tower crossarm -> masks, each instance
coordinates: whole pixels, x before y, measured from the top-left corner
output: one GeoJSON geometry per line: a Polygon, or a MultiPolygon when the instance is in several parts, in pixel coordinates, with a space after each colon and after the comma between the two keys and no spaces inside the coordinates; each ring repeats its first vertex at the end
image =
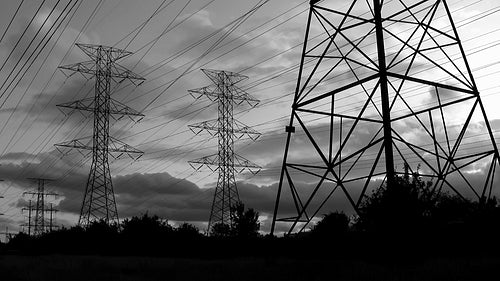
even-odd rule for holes
{"type": "Polygon", "coordinates": [[[211,170],[215,172],[221,167],[227,166],[234,167],[234,171],[238,173],[242,172],[245,170],[247,170],[254,174],[258,173],[261,169],[260,166],[241,156],[234,153],[234,163],[228,163],[221,161],[221,160],[218,154],[211,155],[192,160],[187,162],[196,170],[200,170],[203,166],[207,166],[211,170]]]}
{"type": "Polygon", "coordinates": [[[247,170],[249,171],[253,174],[257,174],[261,169],[262,167],[241,156],[237,154],[235,154],[234,157],[234,167],[240,169],[239,172],[244,172],[242,171],[247,170]]]}
{"type": "Polygon", "coordinates": [[[210,80],[216,84],[222,79],[226,79],[230,81],[231,81],[232,86],[233,85],[249,78],[247,76],[237,73],[225,70],[225,71],[216,70],[210,69],[202,69],[202,72],[210,78],[210,80]]]}
{"type": "Polygon", "coordinates": [[[63,147],[81,149],[88,150],[92,150],[92,145],[90,144],[92,140],[90,137],[84,137],[86,138],[76,139],[56,144],[55,143],[56,148],[59,147],[63,147]]]}
{"type": "Polygon", "coordinates": [[[246,103],[252,107],[256,107],[261,101],[252,96],[241,89],[237,87],[230,85],[226,86],[230,91],[221,91],[218,86],[214,85],[210,85],[200,88],[188,90],[188,91],[193,98],[198,99],[202,97],[202,96],[206,96],[210,101],[215,102],[220,99],[229,98],[233,103],[238,105],[246,103]]]}
{"type": "MultiPolygon", "coordinates": [[[[85,77],[89,79],[93,76],[96,75],[99,70],[96,67],[96,62],[92,60],[88,61],[67,65],[59,66],[59,67],[65,74],[64,70],[82,73],[85,77]],[[86,76],[90,74],[90,77],[86,76]]],[[[111,67],[110,71],[109,76],[113,78],[133,80],[144,80],[146,79],[135,73],[116,63],[115,63],[111,67]]],[[[73,74],[67,75],[69,76],[73,74]]]]}
{"type": "Polygon", "coordinates": [[[133,147],[123,142],[112,137],[110,137],[109,150],[109,152],[114,153],[121,153],[117,156],[112,155],[114,154],[110,154],[115,158],[119,158],[122,154],[126,154],[131,158],[135,160],[136,160],[142,156],[144,152],[133,147]]]}
{"type": "MultiPolygon", "coordinates": [[[[112,137],[110,137],[109,140],[108,151],[113,158],[119,158],[123,154],[127,154],[131,158],[137,160],[143,153],[143,151],[137,149],[123,142],[112,137]]],[[[92,144],[92,137],[84,137],[86,138],[77,139],[61,143],[54,145],[57,147],[64,148],[62,147],[70,148],[74,148],[84,150],[93,150],[94,148],[92,144]]]]}
{"type": "MultiPolygon", "coordinates": [[[[79,100],[60,104],[57,105],[57,107],[65,109],[70,109],[70,113],[76,110],[86,111],[90,112],[94,112],[99,109],[94,106],[95,100],[94,98],[87,98],[79,100]]],[[[125,105],[113,99],[110,99],[109,114],[125,116],[132,116],[143,117],[143,114],[125,105]]],[[[67,112],[62,111],[65,113],[67,112]]]]}
{"type": "MultiPolygon", "coordinates": [[[[45,192],[42,194],[41,195],[46,197],[47,196],[52,196],[56,197],[60,194],[53,192],[45,192]]],[[[22,193],[24,194],[22,195],[38,195],[39,193],[40,192],[32,191],[27,191],[22,193]]]]}
{"type": "Polygon", "coordinates": [[[108,54],[109,54],[110,58],[113,62],[133,54],[132,52],[117,48],[113,47],[100,45],[90,44],[76,43],[75,45],[81,49],[86,55],[95,60],[99,58],[99,54],[96,51],[101,50],[108,54]]]}
{"type": "Polygon", "coordinates": [[[261,135],[261,133],[250,127],[236,120],[234,122],[232,129],[226,128],[220,128],[218,120],[213,119],[215,120],[211,120],[189,125],[188,126],[193,133],[197,135],[204,131],[208,131],[211,136],[217,136],[223,133],[231,133],[239,139],[246,135],[253,140],[257,140],[261,135]]]}
{"type": "Polygon", "coordinates": [[[219,161],[218,156],[218,154],[214,154],[212,155],[206,156],[196,159],[188,161],[189,165],[195,169],[196,170],[200,170],[203,166],[207,166],[210,170],[214,172],[217,171],[218,167],[214,167],[214,166],[218,166],[219,161]]]}

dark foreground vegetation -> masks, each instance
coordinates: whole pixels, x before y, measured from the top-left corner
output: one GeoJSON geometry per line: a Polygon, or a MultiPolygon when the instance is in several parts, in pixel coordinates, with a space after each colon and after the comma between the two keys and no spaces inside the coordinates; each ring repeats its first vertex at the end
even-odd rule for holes
{"type": "Polygon", "coordinates": [[[233,211],[233,225],[217,225],[208,236],[203,234],[195,227],[189,224],[173,227],[165,220],[153,215],[146,214],[126,220],[119,226],[109,226],[102,222],[97,222],[85,229],[78,227],[63,229],[35,237],[20,233],[1,246],[0,272],[13,280],[199,280],[323,280],[327,277],[333,280],[481,280],[495,273],[500,266],[500,208],[495,198],[474,202],[450,194],[433,192],[430,184],[423,182],[417,175],[398,177],[394,186],[384,186],[375,192],[363,202],[363,210],[360,217],[353,219],[340,212],[326,214],[309,232],[281,237],[264,236],[259,234],[258,213],[239,204],[233,211]],[[55,278],[51,271],[57,271],[69,278],[55,278]],[[38,274],[32,275],[26,268],[38,270],[38,274]]]}

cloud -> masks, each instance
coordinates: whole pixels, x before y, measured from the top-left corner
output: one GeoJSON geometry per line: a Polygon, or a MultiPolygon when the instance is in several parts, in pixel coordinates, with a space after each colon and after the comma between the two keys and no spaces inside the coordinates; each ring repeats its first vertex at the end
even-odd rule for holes
{"type": "Polygon", "coordinates": [[[155,174],[133,174],[115,177],[114,183],[119,212],[122,217],[134,216],[146,212],[153,213],[171,220],[186,221],[186,220],[201,221],[208,219],[208,212],[211,201],[206,199],[210,196],[211,190],[203,190],[193,183],[187,180],[173,177],[167,173],[157,173],[155,174]]]}
{"type": "Polygon", "coordinates": [[[0,240],[4,242],[5,242],[5,238],[4,237],[9,235],[10,234],[14,234],[15,232],[13,231],[19,227],[19,222],[11,218],[6,217],[4,216],[0,216],[0,224],[2,227],[1,232],[8,232],[8,234],[3,233],[2,234],[0,240]]]}

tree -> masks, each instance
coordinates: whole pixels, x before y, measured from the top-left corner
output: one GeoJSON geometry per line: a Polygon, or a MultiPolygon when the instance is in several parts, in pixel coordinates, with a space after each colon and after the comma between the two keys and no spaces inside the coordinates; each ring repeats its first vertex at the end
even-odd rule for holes
{"type": "Polygon", "coordinates": [[[213,237],[221,238],[225,238],[231,236],[231,226],[222,222],[220,222],[215,224],[211,227],[209,235],[213,237]]]}
{"type": "Polygon", "coordinates": [[[406,165],[404,175],[395,177],[392,185],[385,184],[375,191],[371,196],[366,198],[361,204],[360,213],[356,226],[364,230],[375,231],[413,231],[421,228],[428,223],[436,202],[436,198],[430,193],[432,182],[424,182],[417,172],[410,176],[406,165]]]}
{"type": "Polygon", "coordinates": [[[182,239],[187,239],[198,238],[202,236],[202,235],[197,227],[191,224],[187,223],[183,223],[175,229],[175,232],[178,237],[182,239]]]}
{"type": "Polygon", "coordinates": [[[500,212],[495,198],[478,202],[474,202],[458,195],[453,195],[443,192],[432,192],[432,182],[424,182],[419,175],[418,171],[410,176],[408,165],[406,166],[404,176],[395,176],[394,185],[383,185],[363,201],[361,205],[359,217],[356,223],[356,228],[369,231],[395,231],[418,232],[449,228],[472,229],[480,227],[491,227],[495,217],[500,216],[500,212]]]}
{"type": "Polygon", "coordinates": [[[347,233],[349,230],[349,219],[347,215],[342,212],[330,212],[329,214],[325,214],[321,220],[317,223],[311,231],[311,234],[322,237],[324,236],[341,235],[347,233]]]}
{"type": "Polygon", "coordinates": [[[211,227],[209,235],[213,237],[223,238],[230,237],[246,238],[259,236],[260,224],[258,220],[259,214],[258,212],[251,208],[245,210],[245,206],[241,201],[231,208],[231,215],[230,213],[231,222],[232,223],[228,224],[221,222],[215,224],[211,227]]]}
{"type": "Polygon", "coordinates": [[[161,218],[156,215],[150,216],[147,212],[141,216],[143,217],[137,217],[135,216],[129,219],[125,219],[122,223],[122,235],[130,237],[149,237],[153,236],[156,237],[163,236],[172,232],[173,230],[171,226],[169,225],[167,220],[161,218]]]}
{"type": "Polygon", "coordinates": [[[84,232],[93,237],[105,236],[106,237],[115,237],[119,232],[119,225],[115,223],[111,224],[109,224],[103,219],[96,221],[92,221],[87,227],[83,228],[84,232]]]}
{"type": "Polygon", "coordinates": [[[242,202],[238,202],[231,210],[231,235],[235,237],[246,238],[259,236],[260,224],[258,220],[260,214],[254,210],[255,209],[250,208],[246,210],[244,205],[242,202]]]}

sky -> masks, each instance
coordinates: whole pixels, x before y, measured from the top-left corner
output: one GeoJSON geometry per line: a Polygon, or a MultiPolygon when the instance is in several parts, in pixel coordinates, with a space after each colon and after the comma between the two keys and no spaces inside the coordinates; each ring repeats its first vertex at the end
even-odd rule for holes
{"type": "MultiPolygon", "coordinates": [[[[145,78],[145,82],[139,85],[125,81],[113,87],[112,98],[144,114],[144,118],[137,122],[126,117],[112,121],[110,132],[112,136],[144,152],[139,161],[124,156],[111,160],[111,171],[120,218],[124,218],[149,212],[165,217],[173,223],[190,222],[202,228],[206,226],[217,176],[208,169],[195,171],[187,162],[217,152],[217,141],[206,133],[194,134],[187,125],[217,118],[217,107],[204,98],[195,99],[186,91],[212,84],[200,69],[205,68],[237,72],[249,77],[237,85],[262,102],[253,109],[243,105],[235,108],[235,116],[240,122],[253,127],[263,135],[255,142],[244,138],[235,143],[237,153],[264,168],[255,176],[247,172],[237,175],[239,195],[246,205],[260,212],[262,229],[269,229],[286,137],[284,127],[289,120],[307,17],[308,1],[271,0],[241,21],[241,16],[261,1],[223,0],[144,0],[91,0],[78,2],[70,14],[64,19],[66,5],[76,3],[70,0],[25,0],[9,25],[21,1],[4,1],[0,15],[0,32],[5,35],[0,42],[0,153],[0,194],[4,196],[0,201],[0,227],[18,231],[26,216],[22,209],[32,197],[22,194],[37,187],[30,178],[40,177],[52,179],[45,188],[60,195],[46,199],[56,205],[58,223],[67,226],[74,225],[78,218],[91,159],[88,154],[63,149],[58,152],[54,144],[92,135],[92,116],[58,109],[55,105],[93,96],[93,82],[78,74],[69,76],[69,72],[62,72],[56,67],[88,60],[86,56],[74,43],[101,44],[125,49],[134,53],[118,62],[145,78]],[[51,32],[50,25],[65,19],[51,38],[43,36],[51,32]]],[[[500,59],[499,44],[500,24],[497,19],[500,7],[496,0],[449,0],[450,8],[494,131],[498,130],[500,113],[496,108],[500,98],[497,85],[500,59]]],[[[331,6],[344,11],[350,1],[329,0],[331,6]]]]}

